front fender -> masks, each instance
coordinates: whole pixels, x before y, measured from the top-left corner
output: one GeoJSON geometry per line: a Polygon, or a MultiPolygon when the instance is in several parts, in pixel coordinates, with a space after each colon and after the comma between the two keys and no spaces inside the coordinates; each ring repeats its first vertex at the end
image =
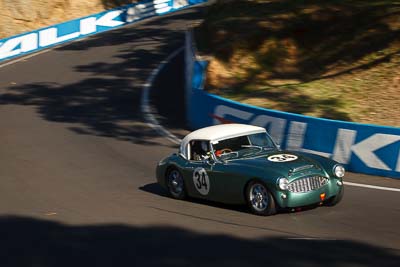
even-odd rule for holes
{"type": "Polygon", "coordinates": [[[244,178],[242,186],[243,191],[242,196],[243,197],[242,202],[245,202],[245,194],[248,184],[252,181],[259,181],[264,183],[275,198],[279,197],[277,191],[277,181],[280,177],[284,177],[284,175],[278,171],[274,169],[270,168],[250,166],[245,166],[238,164],[236,165],[230,166],[229,171],[233,174],[238,175],[244,178]]]}
{"type": "Polygon", "coordinates": [[[159,161],[156,167],[156,176],[158,184],[164,188],[167,189],[166,181],[165,177],[168,170],[173,167],[180,169],[182,168],[184,163],[182,158],[178,155],[175,152],[159,161]]]}

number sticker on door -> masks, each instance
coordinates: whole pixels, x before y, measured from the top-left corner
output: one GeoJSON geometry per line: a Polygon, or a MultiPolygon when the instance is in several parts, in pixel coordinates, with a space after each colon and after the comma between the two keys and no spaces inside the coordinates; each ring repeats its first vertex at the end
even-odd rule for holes
{"type": "Polygon", "coordinates": [[[203,195],[207,195],[209,193],[210,185],[209,178],[205,169],[200,167],[195,169],[193,175],[193,179],[194,185],[198,192],[203,195]]]}

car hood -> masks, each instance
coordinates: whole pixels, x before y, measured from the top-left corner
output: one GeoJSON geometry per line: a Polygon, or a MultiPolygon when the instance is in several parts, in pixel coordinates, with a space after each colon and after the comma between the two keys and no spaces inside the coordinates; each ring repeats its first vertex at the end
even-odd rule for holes
{"type": "Polygon", "coordinates": [[[311,174],[318,174],[325,175],[323,168],[319,163],[310,157],[308,157],[302,153],[298,153],[290,151],[274,151],[263,155],[251,158],[245,158],[229,161],[229,164],[236,165],[243,169],[256,169],[264,171],[262,172],[273,173],[283,177],[287,177],[290,181],[299,177],[311,174]]]}

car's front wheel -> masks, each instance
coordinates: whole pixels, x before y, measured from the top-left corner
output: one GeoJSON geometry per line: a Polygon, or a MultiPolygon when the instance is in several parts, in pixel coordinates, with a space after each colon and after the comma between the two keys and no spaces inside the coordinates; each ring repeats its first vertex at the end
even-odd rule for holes
{"type": "Polygon", "coordinates": [[[249,206],[252,212],[257,215],[267,216],[275,214],[277,209],[276,208],[275,200],[265,184],[259,181],[251,181],[247,187],[246,192],[246,199],[249,206]]]}
{"type": "Polygon", "coordinates": [[[167,172],[166,177],[167,185],[169,194],[174,198],[183,200],[182,199],[186,198],[186,191],[183,177],[181,173],[176,168],[172,168],[167,172]]]}

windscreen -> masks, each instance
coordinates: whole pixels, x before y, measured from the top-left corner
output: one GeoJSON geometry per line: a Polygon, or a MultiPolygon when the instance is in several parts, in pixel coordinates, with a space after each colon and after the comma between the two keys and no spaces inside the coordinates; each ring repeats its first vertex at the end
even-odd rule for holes
{"type": "Polygon", "coordinates": [[[215,144],[213,144],[214,152],[216,157],[222,160],[227,160],[240,158],[251,157],[261,155],[266,152],[272,150],[277,149],[275,144],[272,140],[267,133],[259,133],[255,134],[247,135],[222,140],[215,144]]]}

